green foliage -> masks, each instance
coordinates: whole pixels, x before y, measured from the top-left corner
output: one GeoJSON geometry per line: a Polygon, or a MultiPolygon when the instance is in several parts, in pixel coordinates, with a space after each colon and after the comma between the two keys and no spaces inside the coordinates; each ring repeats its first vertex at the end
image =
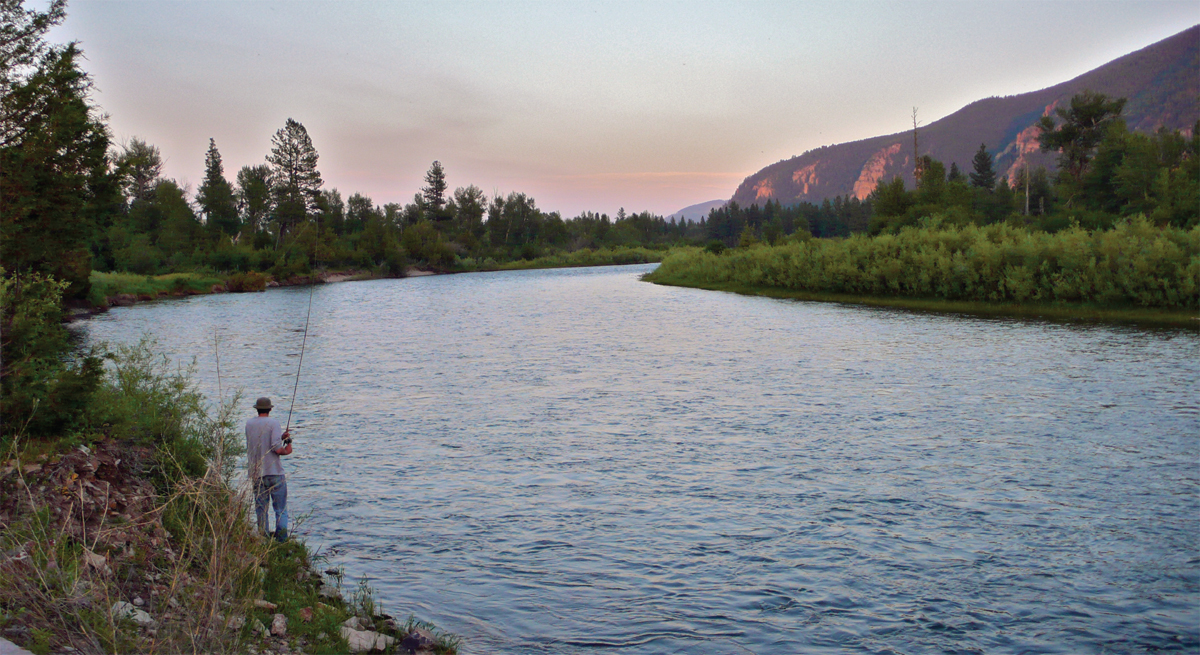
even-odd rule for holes
{"type": "Polygon", "coordinates": [[[197,192],[197,202],[200,206],[205,217],[208,228],[218,236],[226,235],[230,236],[238,234],[240,226],[233,188],[225,178],[220,154],[215,145],[215,140],[210,138],[209,150],[206,155],[206,165],[205,178],[197,192]]]}
{"type": "Polygon", "coordinates": [[[109,357],[107,383],[98,390],[88,410],[89,423],[114,437],[153,447],[156,454],[152,475],[163,485],[184,477],[203,476],[211,464],[218,466],[224,476],[231,475],[236,456],[244,448],[236,431],[231,406],[226,408],[214,419],[209,417],[204,399],[193,382],[194,364],[187,368],[174,368],[166,356],[156,352],[154,339],[146,337],[135,345],[119,346],[109,357]]]}
{"type": "Polygon", "coordinates": [[[236,196],[239,204],[242,209],[242,220],[246,234],[250,236],[265,231],[268,217],[272,209],[270,187],[270,170],[265,164],[256,166],[245,166],[238,172],[236,196]]]}
{"type": "Polygon", "coordinates": [[[411,259],[436,267],[447,268],[453,266],[455,259],[455,254],[452,248],[443,238],[440,232],[428,221],[421,221],[404,230],[400,238],[400,245],[411,259]]]}
{"type": "Polygon", "coordinates": [[[981,143],[979,149],[974,157],[972,162],[973,170],[969,175],[971,186],[989,191],[995,187],[996,181],[996,176],[993,166],[992,156],[987,152],[986,144],[981,143]]]}
{"type": "Polygon", "coordinates": [[[421,197],[429,218],[435,220],[442,218],[442,210],[446,204],[445,195],[447,188],[444,170],[439,161],[434,161],[425,176],[426,185],[421,190],[421,197]]]}
{"type": "Polygon", "coordinates": [[[572,252],[564,252],[544,255],[531,259],[497,263],[493,261],[477,262],[473,260],[460,260],[460,270],[507,270],[618,265],[639,264],[660,261],[662,256],[661,252],[639,247],[637,248],[620,247],[611,249],[583,249],[572,252]]]}
{"type": "Polygon", "coordinates": [[[260,292],[265,290],[267,285],[268,279],[266,275],[253,271],[230,274],[226,281],[226,287],[229,292],[260,292]]]}
{"type": "Polygon", "coordinates": [[[44,54],[33,73],[23,79],[13,80],[9,70],[3,74],[8,87],[0,98],[0,112],[4,117],[0,147],[0,256],[8,269],[21,273],[38,272],[68,282],[67,297],[82,298],[87,296],[87,278],[92,265],[89,247],[98,208],[105,205],[104,192],[108,185],[108,128],[93,114],[88,102],[90,79],[76,64],[81,55],[73,44],[44,54]]]}
{"type": "Polygon", "coordinates": [[[1059,168],[1064,180],[1080,182],[1096,150],[1112,125],[1123,122],[1120,116],[1126,102],[1124,98],[1111,100],[1104,94],[1087,91],[1072,97],[1069,108],[1057,107],[1054,113],[1062,122],[1056,125],[1055,119],[1049,116],[1043,116],[1038,124],[1041,130],[1039,140],[1042,151],[1059,151],[1059,168]]]}
{"type": "Polygon", "coordinates": [[[0,345],[3,349],[0,367],[0,423],[0,434],[6,441],[21,436],[40,438],[56,436],[81,428],[84,413],[99,385],[102,374],[102,362],[92,351],[73,352],[67,331],[63,326],[61,300],[68,284],[40,274],[8,275],[0,268],[0,345]]]}
{"type": "Polygon", "coordinates": [[[814,240],[773,247],[762,246],[715,255],[698,249],[673,250],[648,280],[670,284],[700,285],[730,283],[804,291],[854,295],[899,296],[994,302],[1065,302],[1195,310],[1200,302],[1200,228],[1157,227],[1141,216],[1103,230],[1092,231],[1076,226],[1051,234],[1006,224],[947,226],[933,219],[927,227],[905,227],[895,234],[856,235],[842,241],[814,240]]]}
{"type": "Polygon", "coordinates": [[[300,224],[309,213],[317,208],[319,190],[323,183],[317,167],[318,155],[305,126],[289,117],[284,126],[272,137],[272,148],[267,160],[271,167],[271,186],[275,207],[275,220],[279,223],[281,235],[300,224]]]}
{"type": "Polygon", "coordinates": [[[152,298],[162,295],[176,293],[205,293],[222,281],[218,277],[201,273],[179,273],[151,276],[126,273],[93,272],[90,279],[95,297],[112,298],[122,294],[152,298]]]}

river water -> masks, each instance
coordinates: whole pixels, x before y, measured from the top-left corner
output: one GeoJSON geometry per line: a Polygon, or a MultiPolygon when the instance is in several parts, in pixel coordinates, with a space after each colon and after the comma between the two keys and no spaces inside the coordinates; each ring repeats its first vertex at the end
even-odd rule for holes
{"type": "MultiPolygon", "coordinates": [[[[316,288],[294,415],[296,453],[287,459],[292,515],[307,514],[298,532],[354,580],[367,575],[386,611],[423,618],[465,638],[463,653],[1113,653],[1200,650],[1200,344],[1198,333],[941,315],[767,299],[651,285],[637,279],[653,265],[458,275],[336,284],[316,288]]],[[[255,396],[270,395],[286,421],[310,291],[292,287],[258,294],[204,296],[117,308],[80,325],[90,339],[124,344],[150,331],[170,357],[197,363],[197,383],[212,399],[218,396],[215,352],[220,354],[220,390],[243,389],[248,417],[255,396]]]]}

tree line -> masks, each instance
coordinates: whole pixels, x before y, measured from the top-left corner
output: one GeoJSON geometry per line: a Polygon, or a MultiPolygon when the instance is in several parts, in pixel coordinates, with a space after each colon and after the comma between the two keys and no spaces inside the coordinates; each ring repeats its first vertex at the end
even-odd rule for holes
{"type": "Polygon", "coordinates": [[[917,159],[915,188],[909,190],[899,177],[879,184],[870,197],[874,210],[869,226],[870,233],[896,232],[902,228],[935,222],[954,225],[1006,223],[1052,233],[1077,225],[1091,230],[1107,230],[1140,214],[1156,225],[1190,228],[1200,221],[1200,120],[1189,134],[1161,129],[1149,135],[1129,131],[1121,116],[1126,100],[1086,90],[1038,122],[1040,150],[1058,153],[1056,172],[1052,174],[1043,167],[1019,169],[1013,182],[995,172],[986,144],[981,144],[972,162],[972,170],[965,176],[954,162],[948,171],[943,163],[925,155],[917,159]]]}

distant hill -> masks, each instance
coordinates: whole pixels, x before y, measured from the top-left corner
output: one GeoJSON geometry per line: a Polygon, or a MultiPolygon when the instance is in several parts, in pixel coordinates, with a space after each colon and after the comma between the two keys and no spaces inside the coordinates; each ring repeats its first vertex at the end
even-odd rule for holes
{"type": "MultiPolygon", "coordinates": [[[[971,170],[971,160],[982,142],[995,158],[995,171],[1013,180],[1018,169],[1026,165],[1054,167],[1055,154],[1039,152],[1035,122],[1086,89],[1128,99],[1123,113],[1129,128],[1149,132],[1161,126],[1190,133],[1200,115],[1200,25],[1120,58],[1062,84],[1030,93],[981,100],[918,130],[920,155],[929,155],[949,166],[956,162],[965,174],[971,170]]],[[[863,200],[879,181],[899,175],[911,186],[913,179],[913,137],[911,131],[816,149],[767,167],[746,178],[732,197],[743,206],[773,198],[787,204],[805,201],[818,203],[825,199],[848,194],[863,200]]]]}
{"type": "Polygon", "coordinates": [[[687,221],[698,222],[702,217],[707,217],[711,209],[720,208],[728,202],[727,200],[713,200],[688,206],[668,216],[667,220],[675,219],[677,221],[682,219],[687,221]]]}

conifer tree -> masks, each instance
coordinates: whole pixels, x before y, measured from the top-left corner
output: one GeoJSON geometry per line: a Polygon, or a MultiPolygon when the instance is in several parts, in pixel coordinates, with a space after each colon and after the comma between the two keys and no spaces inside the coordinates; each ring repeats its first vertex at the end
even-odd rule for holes
{"type": "Polygon", "coordinates": [[[986,144],[981,143],[980,147],[972,160],[973,172],[969,174],[972,186],[990,191],[994,189],[996,182],[996,175],[994,170],[992,157],[987,153],[986,144]]]}
{"type": "Polygon", "coordinates": [[[318,155],[304,125],[288,117],[284,127],[277,131],[273,137],[271,154],[266,158],[271,168],[271,183],[274,200],[275,218],[279,224],[280,232],[276,237],[280,237],[306,218],[309,212],[316,210],[320,188],[323,182],[317,168],[318,155]]]}
{"type": "Polygon", "coordinates": [[[10,87],[0,101],[4,121],[0,143],[0,260],[9,272],[49,274],[70,283],[66,297],[84,297],[89,288],[91,238],[96,225],[96,209],[101,200],[97,192],[106,186],[109,178],[108,129],[93,112],[87,97],[91,82],[77,64],[81,52],[72,44],[47,50],[30,74],[24,77],[13,76],[4,83],[10,87]]]}
{"type": "Polygon", "coordinates": [[[447,188],[444,171],[440,162],[435,160],[432,164],[425,177],[426,186],[421,188],[421,198],[427,212],[435,218],[445,205],[445,195],[447,188]]]}
{"type": "Polygon", "coordinates": [[[232,185],[224,178],[223,167],[220,154],[215,145],[215,140],[211,138],[206,158],[206,167],[205,178],[197,193],[197,199],[209,230],[231,236],[237,234],[240,226],[232,185]]]}
{"type": "Polygon", "coordinates": [[[1090,91],[1085,91],[1071,98],[1069,108],[1058,107],[1054,113],[1063,122],[1057,126],[1053,117],[1043,115],[1038,124],[1041,130],[1039,139],[1041,151],[1058,151],[1060,173],[1077,183],[1082,179],[1094,154],[1110,125],[1120,120],[1126,99],[1122,98],[1110,101],[1106,95],[1090,91]]]}

